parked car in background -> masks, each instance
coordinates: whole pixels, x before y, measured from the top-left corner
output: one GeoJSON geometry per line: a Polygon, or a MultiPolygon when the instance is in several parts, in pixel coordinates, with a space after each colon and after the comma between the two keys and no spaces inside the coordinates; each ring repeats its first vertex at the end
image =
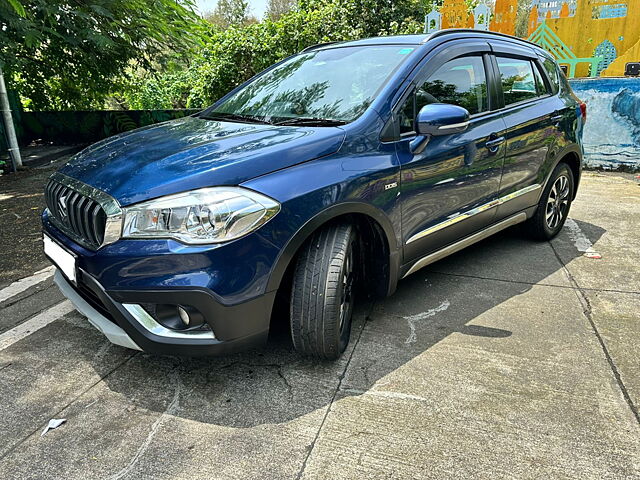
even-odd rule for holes
{"type": "Polygon", "coordinates": [[[556,63],[546,51],[523,40],[487,31],[445,30],[429,35],[393,36],[313,46],[269,68],[196,115],[107,138],[81,152],[52,176],[45,190],[47,207],[43,214],[45,252],[59,268],[55,279],[62,292],[115,344],[161,354],[195,355],[222,354],[262,343],[269,333],[275,299],[287,301],[293,345],[301,354],[336,360],[349,343],[353,307],[362,290],[383,296],[393,294],[399,280],[425,266],[508,227],[522,223],[534,238],[547,241],[562,229],[580,181],[583,151],[580,143],[587,109],[574,95],[556,63]]]}

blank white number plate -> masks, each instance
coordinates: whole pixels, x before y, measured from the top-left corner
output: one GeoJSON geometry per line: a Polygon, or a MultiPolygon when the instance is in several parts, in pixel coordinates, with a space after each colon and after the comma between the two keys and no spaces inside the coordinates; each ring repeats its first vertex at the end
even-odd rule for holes
{"type": "Polygon", "coordinates": [[[68,252],[44,233],[43,239],[44,245],[44,252],[69,280],[76,282],[76,260],[74,256],[68,252]]]}

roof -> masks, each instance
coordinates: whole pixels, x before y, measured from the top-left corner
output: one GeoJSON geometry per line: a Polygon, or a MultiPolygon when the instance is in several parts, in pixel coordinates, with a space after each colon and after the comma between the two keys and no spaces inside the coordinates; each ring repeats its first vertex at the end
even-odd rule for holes
{"type": "Polygon", "coordinates": [[[530,41],[502,33],[485,30],[481,30],[457,28],[439,30],[431,34],[415,34],[374,37],[351,41],[341,42],[332,42],[310,46],[302,51],[307,51],[334,46],[353,46],[376,45],[419,45],[424,44],[431,39],[450,35],[461,34],[475,34],[481,36],[493,36],[516,43],[529,45],[538,49],[542,50],[538,45],[530,41]]]}
{"type": "Polygon", "coordinates": [[[310,46],[304,49],[303,51],[307,51],[338,46],[342,47],[347,46],[381,45],[419,45],[425,43],[431,36],[427,34],[413,34],[411,35],[402,35],[388,36],[374,37],[350,41],[338,42],[328,42],[310,46]]]}

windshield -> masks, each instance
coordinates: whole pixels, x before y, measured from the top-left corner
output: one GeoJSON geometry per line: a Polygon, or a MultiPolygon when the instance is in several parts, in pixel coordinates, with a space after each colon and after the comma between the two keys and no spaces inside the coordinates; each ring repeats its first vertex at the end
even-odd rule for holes
{"type": "Polygon", "coordinates": [[[302,124],[339,125],[353,121],[366,110],[380,88],[391,74],[415,48],[393,45],[336,48],[307,52],[293,57],[250,83],[215,107],[204,112],[202,116],[205,118],[260,122],[276,124],[302,124]]]}

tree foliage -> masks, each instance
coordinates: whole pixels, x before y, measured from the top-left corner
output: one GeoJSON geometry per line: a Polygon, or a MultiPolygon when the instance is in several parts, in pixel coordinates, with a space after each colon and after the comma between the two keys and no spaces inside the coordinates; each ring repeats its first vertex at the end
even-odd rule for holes
{"type": "Polygon", "coordinates": [[[145,105],[149,108],[169,108],[176,105],[198,108],[207,106],[241,83],[274,63],[311,45],[325,42],[351,40],[375,36],[409,33],[419,33],[423,31],[424,13],[429,10],[432,2],[417,0],[299,0],[298,7],[275,19],[268,16],[262,23],[247,25],[232,25],[224,30],[214,28],[189,68],[180,74],[181,80],[176,83],[176,74],[162,75],[138,86],[139,90],[128,94],[132,105],[145,105]],[[145,99],[142,103],[136,99],[145,99]]]}
{"type": "Polygon", "coordinates": [[[15,88],[31,109],[84,109],[102,107],[106,96],[124,82],[123,72],[133,61],[148,68],[161,63],[167,52],[185,52],[200,44],[203,21],[194,13],[192,0],[94,0],[88,2],[61,0],[22,0],[23,13],[16,8],[17,0],[0,0],[0,64],[6,72],[10,87],[15,88]]]}
{"type": "Polygon", "coordinates": [[[295,8],[297,4],[297,0],[269,0],[267,7],[267,15],[270,19],[274,20],[278,20],[281,16],[289,12],[295,8]]]}
{"type": "MultiPolygon", "coordinates": [[[[160,109],[190,107],[203,109],[233,88],[272,64],[313,44],[395,34],[423,32],[424,16],[438,0],[299,0],[296,6],[277,15],[269,15],[260,23],[250,21],[246,0],[221,0],[227,20],[218,25],[203,21],[193,13],[193,0],[93,0],[89,2],[62,0],[22,0],[26,17],[21,17],[6,0],[0,0],[0,61],[4,59],[11,85],[33,109],[79,109],[102,108],[107,104],[116,108],[160,109]]],[[[271,4],[294,4],[293,0],[272,0],[271,4]]]]}
{"type": "Polygon", "coordinates": [[[244,25],[252,23],[257,23],[257,19],[250,15],[248,1],[244,0],[218,0],[215,9],[211,12],[204,15],[205,19],[221,28],[225,29],[232,25],[244,25]]]}

